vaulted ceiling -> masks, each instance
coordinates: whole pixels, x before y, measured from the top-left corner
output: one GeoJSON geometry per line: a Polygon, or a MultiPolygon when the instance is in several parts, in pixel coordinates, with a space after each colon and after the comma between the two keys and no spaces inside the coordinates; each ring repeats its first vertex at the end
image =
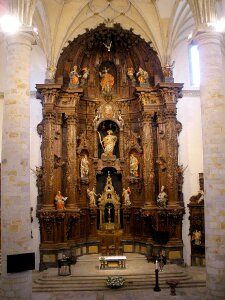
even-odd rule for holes
{"type": "Polygon", "coordinates": [[[164,63],[171,55],[171,49],[174,49],[181,41],[186,39],[192,30],[194,25],[192,14],[186,0],[104,0],[40,0],[37,1],[33,19],[33,25],[37,27],[39,32],[39,40],[38,42],[43,49],[47,56],[49,64],[56,64],[63,48],[68,45],[68,41],[72,40],[80,34],[82,34],[88,29],[97,27],[101,23],[105,23],[108,27],[119,22],[124,29],[133,28],[134,33],[139,35],[148,42],[152,41],[152,46],[157,52],[162,63],[164,63]]]}
{"type": "MultiPolygon", "coordinates": [[[[99,24],[104,23],[109,27],[118,22],[126,30],[132,28],[134,33],[141,36],[147,42],[152,42],[153,47],[157,52],[162,64],[166,62],[172,56],[172,52],[181,42],[186,40],[195,27],[205,23],[207,24],[215,20],[224,16],[225,6],[225,0],[25,0],[0,0],[0,17],[7,13],[12,14],[17,16],[23,25],[37,27],[39,34],[38,44],[40,45],[47,57],[48,63],[56,65],[62,50],[68,43],[79,35],[84,33],[87,29],[96,28],[99,24]]],[[[0,30],[0,44],[3,39],[3,35],[0,30]]]]}

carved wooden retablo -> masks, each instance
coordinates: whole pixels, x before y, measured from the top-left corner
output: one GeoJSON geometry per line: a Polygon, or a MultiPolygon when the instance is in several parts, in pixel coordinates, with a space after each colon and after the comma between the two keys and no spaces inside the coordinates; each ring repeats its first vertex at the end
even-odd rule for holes
{"type": "Polygon", "coordinates": [[[59,59],[55,76],[55,82],[47,84],[37,84],[37,96],[43,103],[43,120],[38,126],[38,132],[42,138],[41,153],[42,157],[41,174],[37,175],[38,197],[38,212],[41,234],[41,268],[54,264],[59,251],[69,251],[72,256],[100,252],[102,248],[116,244],[115,248],[122,247],[125,252],[139,252],[149,255],[157,253],[162,247],[171,260],[182,261],[182,218],[184,211],[182,188],[183,180],[182,168],[178,164],[178,135],[182,128],[176,117],[176,103],[181,96],[182,84],[171,82],[166,83],[157,54],[153,48],[131,30],[125,30],[118,24],[110,28],[102,24],[97,27],[79,36],[64,49],[59,59]],[[63,209],[57,209],[55,198],[58,191],[66,198],[63,209]],[[167,198],[163,205],[158,205],[157,199],[163,186],[167,198]],[[125,190],[129,191],[125,201],[125,190]]]}

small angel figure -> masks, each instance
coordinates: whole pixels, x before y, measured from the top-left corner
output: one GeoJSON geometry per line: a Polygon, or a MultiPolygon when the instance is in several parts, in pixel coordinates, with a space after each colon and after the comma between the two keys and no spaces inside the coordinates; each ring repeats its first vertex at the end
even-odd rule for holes
{"type": "Polygon", "coordinates": [[[138,80],[140,84],[140,86],[146,85],[148,84],[148,80],[149,76],[147,71],[146,71],[140,67],[139,68],[139,69],[137,73],[136,73],[138,80]]]}
{"type": "Polygon", "coordinates": [[[93,120],[93,123],[96,123],[100,118],[100,113],[98,109],[96,109],[95,114],[95,116],[93,120]]]}
{"type": "Polygon", "coordinates": [[[122,117],[121,110],[119,110],[118,113],[118,121],[122,124],[120,125],[124,125],[124,121],[122,117]]]}

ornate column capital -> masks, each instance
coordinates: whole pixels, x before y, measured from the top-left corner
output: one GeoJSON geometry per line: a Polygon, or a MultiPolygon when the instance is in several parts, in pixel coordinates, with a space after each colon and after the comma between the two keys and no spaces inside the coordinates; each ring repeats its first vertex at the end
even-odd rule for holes
{"type": "Polygon", "coordinates": [[[77,117],[74,115],[67,115],[66,118],[67,118],[66,121],[68,125],[76,125],[77,121],[77,117]]]}
{"type": "Polygon", "coordinates": [[[144,112],[143,111],[142,116],[143,123],[152,123],[152,120],[154,116],[154,113],[152,112],[144,112]]]}

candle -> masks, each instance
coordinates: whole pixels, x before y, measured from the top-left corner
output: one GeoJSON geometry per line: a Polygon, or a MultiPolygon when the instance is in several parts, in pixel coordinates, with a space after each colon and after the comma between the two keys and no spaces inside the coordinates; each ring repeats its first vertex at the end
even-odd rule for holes
{"type": "Polygon", "coordinates": [[[158,260],[156,260],[156,264],[155,269],[158,270],[158,260]]]}

